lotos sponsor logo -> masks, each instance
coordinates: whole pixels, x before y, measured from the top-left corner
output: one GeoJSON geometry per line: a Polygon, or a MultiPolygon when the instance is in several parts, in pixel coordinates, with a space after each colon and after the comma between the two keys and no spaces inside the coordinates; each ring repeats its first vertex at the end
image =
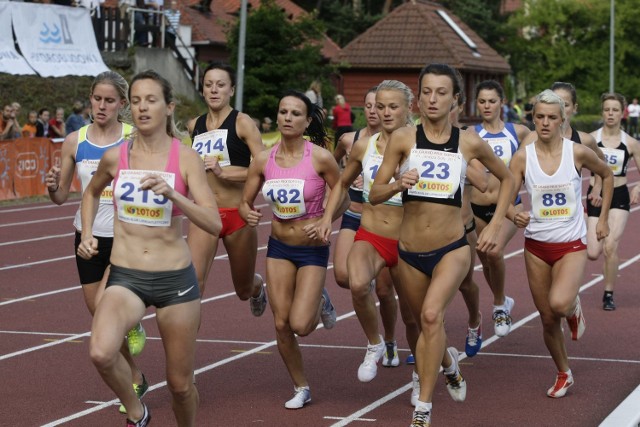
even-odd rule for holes
{"type": "Polygon", "coordinates": [[[37,154],[34,152],[26,152],[24,153],[19,153],[16,158],[16,165],[17,175],[22,178],[32,178],[37,176],[39,165],[37,154]]]}
{"type": "Polygon", "coordinates": [[[288,214],[286,215],[294,214],[298,214],[300,211],[298,206],[278,206],[277,209],[280,214],[288,214]]]}
{"type": "Polygon", "coordinates": [[[540,214],[541,217],[545,218],[568,217],[571,213],[570,209],[568,208],[553,208],[549,209],[541,209],[540,214]]]}
{"type": "Polygon", "coordinates": [[[450,193],[452,190],[452,183],[433,182],[421,180],[415,185],[421,190],[439,193],[450,193]]]}
{"type": "Polygon", "coordinates": [[[146,219],[158,219],[163,217],[161,208],[151,208],[128,205],[124,209],[125,211],[130,217],[146,219]]]}

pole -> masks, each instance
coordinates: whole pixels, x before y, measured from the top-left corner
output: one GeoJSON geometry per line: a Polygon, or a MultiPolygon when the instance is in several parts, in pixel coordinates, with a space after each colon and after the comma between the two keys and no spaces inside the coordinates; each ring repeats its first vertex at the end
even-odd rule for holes
{"type": "Polygon", "coordinates": [[[235,109],[242,112],[243,100],[244,72],[245,53],[246,35],[247,5],[247,0],[242,0],[241,2],[240,21],[238,54],[237,71],[237,81],[235,95],[235,109]]]}
{"type": "Polygon", "coordinates": [[[609,68],[609,72],[610,76],[609,81],[609,92],[613,94],[615,87],[614,64],[615,38],[615,5],[615,0],[611,0],[610,3],[610,55],[609,62],[610,60],[609,68]]]}

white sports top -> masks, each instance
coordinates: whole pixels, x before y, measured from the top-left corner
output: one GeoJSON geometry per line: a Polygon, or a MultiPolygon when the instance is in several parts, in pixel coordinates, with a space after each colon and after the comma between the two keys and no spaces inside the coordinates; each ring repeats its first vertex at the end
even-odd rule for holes
{"type": "Polygon", "coordinates": [[[559,167],[553,175],[548,175],[542,171],[536,154],[535,147],[536,142],[527,146],[526,151],[525,187],[531,198],[531,220],[524,233],[525,237],[548,243],[566,243],[580,239],[586,244],[586,225],[584,219],[582,201],[582,184],[580,175],[576,169],[573,154],[574,143],[567,138],[563,138],[562,158],[559,167]]]}

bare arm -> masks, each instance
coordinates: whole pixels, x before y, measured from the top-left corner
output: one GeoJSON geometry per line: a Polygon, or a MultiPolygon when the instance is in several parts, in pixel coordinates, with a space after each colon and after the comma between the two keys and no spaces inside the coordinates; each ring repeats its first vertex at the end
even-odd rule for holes
{"type": "Polygon", "coordinates": [[[470,149],[471,158],[477,158],[500,182],[500,186],[498,196],[496,209],[493,217],[485,229],[480,233],[477,246],[479,251],[488,252],[497,249],[498,240],[498,236],[502,223],[503,219],[506,215],[514,190],[514,179],[504,163],[494,154],[489,145],[484,142],[477,134],[467,133],[461,134],[461,139],[470,149]]]}
{"type": "Polygon", "coordinates": [[[61,161],[60,166],[53,166],[47,173],[45,177],[45,183],[48,189],[48,193],[51,200],[57,205],[61,205],[67,200],[73,179],[75,168],[75,154],[77,149],[78,137],[78,132],[76,131],[67,136],[62,144],[61,161]]]}
{"type": "Polygon", "coordinates": [[[338,141],[337,146],[336,146],[333,154],[335,159],[338,164],[346,156],[348,152],[348,148],[351,147],[354,142],[355,132],[349,132],[342,135],[338,141]]]}
{"type": "MultiPolygon", "coordinates": [[[[594,183],[591,192],[587,196],[593,206],[600,207],[602,204],[601,192],[602,188],[602,179],[598,174],[594,178],[594,183]]],[[[595,152],[599,159],[606,162],[604,154],[601,149],[597,145],[597,143],[594,137],[590,134],[585,133],[579,131],[580,139],[583,145],[589,148],[595,152]]]]}
{"type": "Polygon", "coordinates": [[[483,167],[481,163],[478,160],[474,159],[469,162],[466,172],[466,175],[470,183],[478,190],[483,193],[487,190],[488,186],[488,176],[483,167]]]}
{"type": "MultiPolygon", "coordinates": [[[[214,196],[207,182],[206,177],[201,159],[195,151],[187,147],[181,146],[180,153],[180,163],[182,172],[186,179],[185,181],[193,198],[193,202],[186,197],[176,191],[171,191],[171,197],[168,196],[187,218],[200,228],[215,236],[219,235],[222,226],[221,221],[214,196]]],[[[142,188],[145,188],[144,183],[142,188]]]]}
{"type": "Polygon", "coordinates": [[[609,235],[608,216],[613,193],[613,184],[614,178],[611,170],[605,162],[599,159],[593,151],[581,146],[574,146],[574,157],[579,168],[585,167],[602,178],[602,203],[601,210],[596,227],[596,234],[599,241],[609,235]]]}
{"type": "Polygon", "coordinates": [[[89,259],[93,256],[97,254],[98,240],[94,238],[92,229],[97,211],[99,206],[100,196],[105,187],[113,180],[119,159],[119,147],[114,147],[107,151],[103,156],[93,177],[84,192],[81,205],[81,220],[82,226],[81,243],[78,248],[78,255],[85,259],[89,259]]]}
{"type": "Polygon", "coordinates": [[[253,227],[257,226],[262,216],[259,209],[255,209],[253,205],[256,197],[262,186],[264,179],[263,171],[269,156],[270,151],[268,150],[259,154],[252,162],[249,167],[246,181],[244,187],[242,199],[239,208],[239,215],[245,220],[249,226],[253,227]]]}
{"type": "Polygon", "coordinates": [[[418,179],[418,172],[414,169],[406,172],[395,181],[389,184],[391,178],[395,176],[395,173],[403,158],[407,157],[411,147],[415,144],[415,129],[404,127],[396,130],[391,134],[390,139],[385,150],[382,163],[376,174],[369,196],[369,202],[373,205],[380,204],[394,196],[397,193],[413,187],[416,183],[418,179]]]}
{"type": "MultiPolygon", "coordinates": [[[[510,161],[509,169],[514,179],[514,189],[511,200],[515,200],[520,189],[524,181],[526,158],[526,152],[523,150],[517,152],[510,161]]],[[[506,216],[520,228],[523,228],[527,226],[530,220],[529,212],[524,211],[516,214],[514,206],[510,204],[506,216]]]]}
{"type": "MultiPolygon", "coordinates": [[[[631,154],[637,167],[640,167],[640,142],[633,138],[627,138],[627,144],[631,154]]],[[[636,185],[631,191],[630,198],[630,202],[633,204],[640,202],[640,183],[636,185]]]]}

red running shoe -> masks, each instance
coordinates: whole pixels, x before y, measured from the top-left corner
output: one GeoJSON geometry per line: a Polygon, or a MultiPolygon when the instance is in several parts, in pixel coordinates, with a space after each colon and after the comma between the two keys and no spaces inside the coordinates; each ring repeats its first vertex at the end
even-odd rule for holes
{"type": "Polygon", "coordinates": [[[573,376],[570,374],[562,372],[558,372],[555,384],[547,390],[547,396],[554,398],[559,398],[564,397],[569,387],[570,387],[574,384],[573,376]]]}

